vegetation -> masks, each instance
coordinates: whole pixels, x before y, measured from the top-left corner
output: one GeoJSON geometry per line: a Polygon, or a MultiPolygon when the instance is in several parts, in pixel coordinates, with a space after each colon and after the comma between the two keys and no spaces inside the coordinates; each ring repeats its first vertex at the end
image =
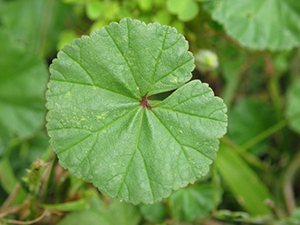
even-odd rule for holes
{"type": "Polygon", "coordinates": [[[118,0],[0,0],[0,203],[0,224],[98,224],[118,225],[159,224],[248,224],[293,225],[300,224],[300,155],[299,151],[300,143],[300,3],[293,0],[203,0],[118,0]]]}

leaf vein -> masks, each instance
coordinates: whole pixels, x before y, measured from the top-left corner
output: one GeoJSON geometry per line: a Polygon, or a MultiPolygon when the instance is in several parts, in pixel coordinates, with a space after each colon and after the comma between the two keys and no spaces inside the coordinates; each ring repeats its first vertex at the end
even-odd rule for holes
{"type": "Polygon", "coordinates": [[[151,111],[155,117],[165,128],[168,132],[178,144],[180,147],[185,157],[187,162],[188,162],[189,166],[191,169],[195,177],[196,179],[197,177],[193,167],[192,166],[189,160],[188,159],[188,158],[184,149],[182,146],[182,144],[180,142],[167,127],[158,117],[155,113],[156,112],[151,111]]]}
{"type": "Polygon", "coordinates": [[[185,62],[178,66],[168,73],[159,78],[156,82],[151,85],[152,88],[155,84],[156,84],[161,80],[168,76],[181,67],[185,65],[191,61],[193,61],[193,58],[191,58],[191,59],[185,62]]]}
{"type": "Polygon", "coordinates": [[[158,65],[159,62],[162,54],[164,50],[164,48],[163,50],[166,41],[167,35],[169,28],[168,26],[166,29],[162,43],[161,49],[159,54],[156,60],[156,62],[154,68],[152,76],[151,74],[151,79],[148,89],[147,87],[147,91],[151,91],[149,90],[151,89],[153,80],[154,80],[158,65]]]}
{"type": "Polygon", "coordinates": [[[144,110],[143,110],[141,118],[141,121],[137,135],[137,139],[135,148],[131,158],[125,171],[125,174],[120,186],[117,193],[117,195],[118,197],[122,189],[124,183],[128,174],[129,169],[132,163],[134,157],[138,148],[138,145],[142,128],[142,123],[144,114],[144,110]]]}
{"type": "Polygon", "coordinates": [[[84,138],[74,144],[73,144],[69,147],[57,153],[57,154],[61,154],[71,149],[71,148],[85,140],[94,134],[97,133],[113,124],[121,119],[125,118],[128,115],[137,109],[140,106],[138,106],[136,107],[130,111],[123,115],[117,119],[106,125],[95,131],[94,131],[90,134],[84,138]]]}
{"type": "MultiPolygon", "coordinates": [[[[119,46],[117,44],[113,37],[108,30],[106,26],[105,29],[108,34],[110,38],[113,42],[118,50],[121,54],[123,58],[126,63],[129,70],[130,71],[136,86],[137,87],[138,87],[137,82],[133,73],[132,68],[131,68],[127,59],[124,54],[121,50],[119,46]]],[[[140,91],[138,90],[140,94],[141,95],[140,91]]]]}
{"type": "Polygon", "coordinates": [[[134,101],[137,101],[137,99],[132,98],[125,95],[123,95],[117,92],[98,86],[95,86],[91,84],[81,83],[76,82],[72,81],[67,81],[55,79],[51,79],[51,81],[62,82],[67,83],[80,85],[93,87],[98,88],[101,90],[116,94],[117,95],[121,96],[134,101]]]}

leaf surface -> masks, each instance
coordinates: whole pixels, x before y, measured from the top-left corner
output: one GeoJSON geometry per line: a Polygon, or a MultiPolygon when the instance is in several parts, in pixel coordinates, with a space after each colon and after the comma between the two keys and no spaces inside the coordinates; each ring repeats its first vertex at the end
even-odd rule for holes
{"type": "MultiPolygon", "coordinates": [[[[273,126],[276,122],[276,116],[274,113],[275,109],[271,105],[264,101],[258,100],[249,99],[245,98],[237,102],[232,109],[228,113],[228,131],[227,135],[239,145],[242,146],[265,130],[273,126]],[[260,112],[259,114],[256,112],[260,112]]],[[[270,144],[270,140],[265,140],[259,143],[255,146],[248,150],[252,153],[260,155],[264,154],[268,151],[270,144]]]]}
{"type": "Polygon", "coordinates": [[[213,208],[213,188],[211,184],[203,184],[205,185],[192,186],[185,189],[179,190],[175,192],[170,196],[170,200],[171,200],[173,204],[172,213],[173,218],[178,218],[180,221],[193,222],[198,218],[201,217],[203,218],[209,215],[213,208]]]}
{"type": "Polygon", "coordinates": [[[179,1],[175,0],[168,0],[167,2],[167,6],[170,12],[174,13],[178,15],[179,20],[183,21],[187,21],[191,20],[195,17],[196,17],[199,11],[199,9],[197,3],[193,0],[183,0],[179,1]]]}
{"type": "Polygon", "coordinates": [[[233,194],[234,194],[239,204],[246,210],[250,213],[254,215],[269,215],[271,212],[270,208],[264,203],[268,199],[273,199],[268,189],[264,183],[260,179],[257,175],[245,162],[236,152],[231,146],[224,141],[222,141],[220,145],[220,149],[218,153],[215,164],[222,178],[225,180],[233,194]]]}
{"type": "Polygon", "coordinates": [[[3,20],[3,25],[10,30],[14,37],[25,45],[28,50],[39,53],[39,54],[44,56],[54,51],[60,33],[68,23],[69,27],[72,23],[71,11],[60,1],[46,0],[17,0],[15,1],[7,1],[3,3],[3,7],[0,10],[0,16],[3,20]]]}
{"type": "Polygon", "coordinates": [[[16,41],[12,39],[9,33],[5,29],[0,29],[0,50],[1,54],[0,59],[0,130],[0,154],[2,153],[12,137],[16,136],[22,139],[26,138],[34,134],[42,125],[44,121],[45,109],[45,105],[44,92],[46,88],[46,83],[48,75],[45,64],[36,56],[27,52],[24,48],[20,47],[16,41]]]}
{"type": "Polygon", "coordinates": [[[215,157],[219,142],[218,138],[222,137],[226,131],[227,120],[226,107],[220,98],[214,97],[211,88],[199,81],[186,82],[191,79],[191,72],[194,68],[194,59],[183,36],[178,34],[174,28],[156,23],[147,25],[136,20],[125,19],[118,23],[113,23],[92,33],[90,37],[85,36],[80,39],[75,39],[70,46],[65,47],[58,55],[58,59],[54,60],[50,70],[52,74],[47,93],[48,104],[47,127],[52,146],[58,155],[61,165],[77,175],[92,183],[102,191],[112,197],[117,197],[133,203],[152,203],[170,195],[172,189],[183,187],[206,174],[215,157]],[[163,101],[150,106],[146,101],[146,97],[178,88],[181,87],[163,101]]]}
{"type": "Polygon", "coordinates": [[[106,225],[138,225],[141,220],[141,216],[137,207],[124,202],[119,202],[118,200],[114,200],[106,207],[103,202],[99,197],[95,197],[89,201],[91,202],[89,206],[86,210],[75,212],[69,214],[59,222],[59,225],[81,224],[82,225],[99,225],[97,224],[106,225]]]}
{"type": "Polygon", "coordinates": [[[300,24],[295,21],[300,21],[300,2],[293,0],[245,0],[241,1],[229,0],[216,0],[211,2],[207,3],[208,8],[212,11],[212,18],[223,24],[228,34],[240,42],[241,45],[254,49],[263,50],[261,49],[279,50],[290,49],[300,45],[300,24]]]}

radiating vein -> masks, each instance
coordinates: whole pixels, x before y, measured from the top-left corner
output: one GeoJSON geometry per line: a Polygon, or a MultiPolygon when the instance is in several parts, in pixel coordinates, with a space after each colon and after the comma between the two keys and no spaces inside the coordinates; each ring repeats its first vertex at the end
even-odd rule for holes
{"type": "Polygon", "coordinates": [[[143,108],[142,112],[140,125],[138,130],[136,143],[134,151],[132,154],[132,156],[125,171],[125,174],[123,179],[121,183],[116,196],[119,196],[120,192],[122,189],[124,183],[128,174],[128,172],[132,163],[133,159],[138,148],[139,140],[140,138],[142,125],[144,113],[144,109],[143,108]]]}
{"type": "Polygon", "coordinates": [[[177,143],[181,149],[183,154],[184,154],[185,158],[189,165],[189,166],[191,169],[195,177],[196,178],[197,178],[196,174],[194,170],[194,169],[190,163],[190,161],[189,161],[185,151],[182,146],[182,145],[178,139],[173,135],[169,129],[159,118],[155,113],[156,112],[151,111],[155,118],[159,121],[161,125],[163,125],[168,132],[177,143]]]}
{"type": "MultiPolygon", "coordinates": [[[[130,71],[136,86],[137,88],[138,86],[138,85],[133,72],[131,67],[130,67],[129,63],[127,59],[124,55],[120,48],[117,44],[113,37],[110,33],[106,27],[105,29],[106,31],[115,45],[122,56],[127,65],[127,66],[130,71]]],[[[142,96],[139,90],[138,89],[140,96],[142,96]]]]}
{"type": "Polygon", "coordinates": [[[108,124],[93,132],[84,138],[77,142],[73,144],[67,148],[57,153],[60,154],[61,154],[69,150],[73,147],[82,142],[94,134],[99,132],[104,129],[110,126],[120,120],[125,118],[128,115],[133,112],[138,108],[140,107],[138,106],[136,107],[130,111],[120,117],[108,124]]]}
{"type": "Polygon", "coordinates": [[[116,94],[117,95],[121,96],[134,101],[135,101],[136,103],[137,99],[132,98],[128,96],[120,94],[120,93],[113,91],[109,89],[104,88],[99,86],[95,86],[91,84],[81,83],[71,81],[63,80],[51,79],[51,81],[61,82],[73,84],[87,86],[94,87],[99,89],[105,91],[116,94]]]}

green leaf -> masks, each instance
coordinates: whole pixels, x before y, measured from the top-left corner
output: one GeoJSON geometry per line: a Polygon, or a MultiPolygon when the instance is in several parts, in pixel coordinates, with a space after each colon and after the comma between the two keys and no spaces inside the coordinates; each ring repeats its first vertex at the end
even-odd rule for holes
{"type": "Polygon", "coordinates": [[[265,199],[272,199],[269,191],[256,174],[227,143],[221,141],[220,149],[218,153],[215,164],[219,172],[228,185],[230,189],[235,196],[240,205],[246,210],[250,213],[254,215],[263,215],[272,214],[270,209],[265,203],[265,199]]]}
{"type": "Polygon", "coordinates": [[[300,208],[296,208],[291,216],[291,220],[292,219],[296,222],[300,223],[300,208]]]}
{"type": "Polygon", "coordinates": [[[216,155],[219,143],[218,139],[224,135],[227,124],[226,107],[220,98],[214,97],[211,88],[199,81],[186,82],[191,79],[191,72],[194,67],[192,54],[188,50],[188,44],[182,35],[177,34],[176,29],[156,23],[147,25],[136,20],[124,19],[119,23],[114,23],[93,32],[90,37],[84,36],[63,49],[50,67],[51,77],[47,93],[48,106],[47,127],[52,146],[58,155],[62,166],[69,169],[75,176],[81,176],[111,197],[116,197],[134,203],[152,203],[170,195],[172,190],[194,182],[200,177],[206,174],[216,155]],[[172,90],[181,87],[163,101],[151,106],[146,98],[152,95],[172,90]]]}
{"type": "Polygon", "coordinates": [[[41,55],[46,55],[50,52],[55,51],[59,35],[67,22],[70,28],[71,13],[67,7],[60,1],[52,0],[17,0],[15,1],[7,1],[0,10],[1,17],[3,18],[3,24],[11,31],[15,38],[24,44],[30,51],[39,53],[41,55]]]}
{"type": "Polygon", "coordinates": [[[0,154],[1,155],[13,136],[23,139],[33,135],[44,123],[45,109],[45,105],[44,92],[46,88],[46,84],[48,75],[45,64],[36,56],[28,52],[12,39],[8,32],[0,29],[0,66],[1,70],[0,77],[0,154]]]}
{"type": "Polygon", "coordinates": [[[119,224],[126,225],[138,225],[141,220],[141,216],[137,208],[127,203],[116,201],[110,203],[106,210],[103,206],[103,202],[98,198],[94,198],[88,209],[83,211],[75,212],[68,215],[62,220],[60,221],[59,225],[68,225],[72,224],[89,225],[121,225],[119,224]]]}
{"type": "MultiPolygon", "coordinates": [[[[247,99],[243,99],[237,103],[228,113],[229,117],[228,124],[228,136],[238,144],[241,146],[264,131],[269,128],[276,123],[276,116],[274,113],[274,107],[266,102],[258,100],[247,99]]],[[[268,150],[270,145],[269,140],[264,140],[266,141],[261,142],[249,151],[259,155],[264,154],[268,150]]]]}
{"type": "MultiPolygon", "coordinates": [[[[0,163],[0,179],[1,187],[7,192],[5,193],[11,194],[19,183],[19,182],[15,175],[10,163],[8,156],[4,156],[6,157],[1,158],[0,163]]],[[[28,194],[26,190],[21,186],[20,187],[14,198],[13,200],[12,198],[13,205],[21,204],[26,198],[28,194]]]]}
{"type": "Polygon", "coordinates": [[[195,221],[198,217],[205,217],[209,215],[213,208],[213,188],[211,184],[206,184],[204,185],[192,186],[185,189],[179,190],[173,193],[170,198],[172,202],[173,207],[172,208],[172,217],[177,218],[181,221],[191,222],[195,221]]]}
{"type": "Polygon", "coordinates": [[[140,211],[144,218],[150,222],[155,223],[161,223],[165,220],[166,216],[166,210],[163,203],[161,202],[157,202],[157,203],[145,205],[143,204],[140,205],[140,211]]]}
{"type": "Polygon", "coordinates": [[[151,0],[137,0],[138,2],[139,7],[144,11],[148,11],[152,9],[151,8],[153,7],[153,1],[151,0]]]}
{"type": "Polygon", "coordinates": [[[73,39],[77,38],[77,33],[72,30],[66,30],[62,32],[61,31],[57,45],[57,49],[60,50],[67,44],[70,44],[73,39]]]}
{"type": "Polygon", "coordinates": [[[195,17],[196,17],[199,11],[199,9],[197,3],[193,0],[180,0],[182,1],[174,0],[168,0],[167,5],[168,8],[170,12],[171,12],[178,15],[179,20],[183,21],[187,21],[191,20],[195,17]]]}
{"type": "Polygon", "coordinates": [[[121,202],[117,200],[113,200],[109,206],[108,210],[106,212],[107,217],[110,219],[112,225],[121,225],[119,224],[126,225],[138,225],[141,220],[141,216],[139,211],[137,207],[134,207],[134,206],[124,202],[121,202]]]}
{"type": "Polygon", "coordinates": [[[104,3],[99,1],[92,1],[88,3],[86,7],[86,13],[89,19],[94,20],[98,18],[103,13],[104,9],[104,3]]]}
{"type": "Polygon", "coordinates": [[[161,11],[157,11],[155,15],[154,15],[152,20],[159,23],[163,25],[169,25],[171,20],[171,15],[164,10],[159,10],[161,11]]]}
{"type": "Polygon", "coordinates": [[[290,0],[245,0],[241,1],[229,0],[216,0],[211,2],[207,3],[208,8],[212,11],[212,18],[223,24],[228,34],[237,40],[242,45],[254,49],[262,50],[263,49],[277,50],[290,49],[300,45],[300,23],[295,22],[300,20],[300,1],[290,0]]]}
{"type": "Polygon", "coordinates": [[[287,102],[286,115],[290,122],[289,124],[292,129],[300,134],[300,80],[299,80],[295,82],[289,87],[289,88],[287,92],[287,102]]]}

